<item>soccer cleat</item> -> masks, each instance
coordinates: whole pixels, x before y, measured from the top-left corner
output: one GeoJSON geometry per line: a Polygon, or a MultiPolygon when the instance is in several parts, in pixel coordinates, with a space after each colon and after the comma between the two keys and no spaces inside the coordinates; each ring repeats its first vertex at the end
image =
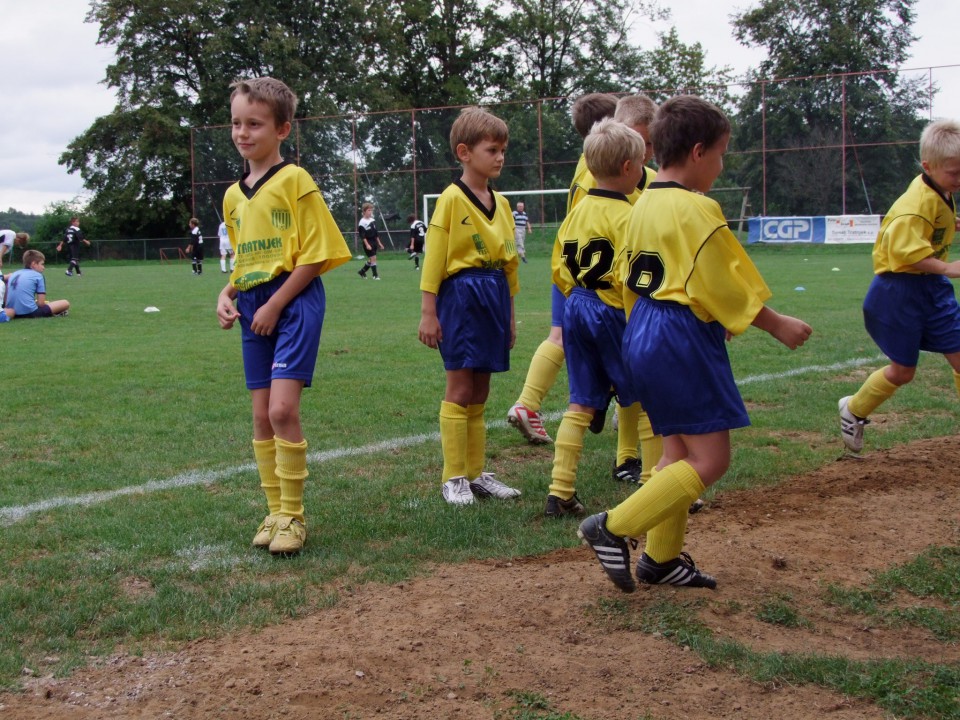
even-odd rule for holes
{"type": "Polygon", "coordinates": [[[473,482],[469,483],[469,488],[474,495],[482,499],[491,497],[499,499],[511,499],[521,496],[520,490],[508,486],[495,478],[494,474],[489,472],[482,472],[480,477],[476,478],[473,482]]]}
{"type": "Polygon", "coordinates": [[[270,554],[296,554],[302,550],[306,537],[306,530],[304,524],[290,516],[284,516],[277,519],[275,532],[269,546],[270,554]]]}
{"type": "Polygon", "coordinates": [[[642,485],[641,480],[642,466],[640,461],[636,458],[627,458],[623,463],[614,467],[612,473],[612,477],[616,481],[642,485]]]}
{"type": "Polygon", "coordinates": [[[68,277],[72,277],[73,275],[73,273],[68,270],[69,271],[65,271],[65,275],[68,277]]]}
{"type": "Polygon", "coordinates": [[[554,495],[548,495],[544,511],[544,516],[550,518],[557,518],[565,516],[583,517],[587,511],[575,493],[570,499],[564,500],[554,495]]]}
{"type": "Polygon", "coordinates": [[[594,434],[598,434],[603,431],[610,403],[614,396],[614,394],[610,393],[607,398],[606,402],[602,408],[596,409],[595,413],[588,426],[590,431],[594,434]]]}
{"type": "Polygon", "coordinates": [[[861,452],[863,447],[863,438],[864,426],[870,422],[865,418],[860,418],[852,413],[849,409],[848,404],[852,396],[847,396],[840,399],[838,404],[840,419],[841,436],[846,447],[851,451],[857,453],[861,452]]]}
{"type": "Polygon", "coordinates": [[[610,580],[621,590],[628,593],[636,591],[636,585],[630,572],[630,558],[628,545],[625,540],[610,533],[606,528],[607,513],[603,512],[589,517],[582,522],[578,529],[578,537],[594,551],[600,563],[610,580]]]}
{"type": "Polygon", "coordinates": [[[703,500],[698,498],[692,502],[688,509],[688,514],[695,514],[699,512],[703,508],[705,504],[703,500]]]}
{"type": "Polygon", "coordinates": [[[367,279],[367,277],[366,273],[361,270],[359,272],[358,270],[358,275],[363,279],[367,279]]]}
{"type": "Polygon", "coordinates": [[[455,505],[469,505],[475,503],[475,498],[471,489],[471,485],[464,476],[459,476],[448,480],[443,484],[442,489],[443,498],[450,504],[455,505]]]}
{"type": "Polygon", "coordinates": [[[660,584],[715,589],[717,584],[715,578],[698,570],[689,554],[685,552],[681,552],[679,557],[665,563],[658,563],[643,552],[636,563],[636,573],[638,581],[648,584],[660,584]]]}
{"type": "Polygon", "coordinates": [[[268,548],[273,538],[276,531],[277,522],[279,518],[273,515],[267,515],[261,523],[257,530],[252,542],[252,547],[264,548],[268,548]]]}
{"type": "Polygon", "coordinates": [[[508,412],[507,419],[508,423],[518,429],[521,434],[532,444],[548,444],[554,442],[544,429],[541,416],[538,412],[530,410],[521,404],[517,402],[508,412]]]}

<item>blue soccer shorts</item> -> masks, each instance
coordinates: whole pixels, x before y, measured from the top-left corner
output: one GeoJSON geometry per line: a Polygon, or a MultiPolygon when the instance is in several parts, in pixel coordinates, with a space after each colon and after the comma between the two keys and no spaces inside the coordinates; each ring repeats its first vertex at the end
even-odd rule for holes
{"type": "Polygon", "coordinates": [[[439,350],[446,370],[471,369],[482,374],[509,371],[510,338],[511,334],[509,288],[503,272],[498,270],[466,269],[442,281],[436,300],[438,318],[442,334],[439,350]]]}

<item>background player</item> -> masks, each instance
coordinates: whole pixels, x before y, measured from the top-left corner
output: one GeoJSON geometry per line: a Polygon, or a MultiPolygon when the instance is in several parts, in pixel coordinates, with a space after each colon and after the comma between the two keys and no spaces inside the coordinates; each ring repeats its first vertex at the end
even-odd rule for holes
{"type": "Polygon", "coordinates": [[[79,262],[80,244],[83,243],[88,247],[92,244],[86,238],[79,225],[79,217],[72,217],[69,225],[64,234],[64,238],[56,247],[57,252],[61,252],[64,244],[66,244],[69,254],[69,261],[67,270],[65,272],[66,276],[71,277],[75,274],[80,277],[81,273],[79,262]]]}
{"type": "MultiPolygon", "coordinates": [[[[554,442],[544,428],[540,411],[543,400],[555,381],[564,362],[562,331],[563,309],[566,296],[553,284],[551,299],[552,306],[550,331],[548,336],[538,347],[531,361],[520,396],[508,412],[507,419],[532,444],[546,444],[554,442]]],[[[582,96],[575,101],[571,111],[574,127],[582,138],[586,138],[594,124],[607,117],[612,117],[617,107],[617,97],[603,93],[594,93],[582,96]]],[[[571,183],[566,210],[566,215],[595,183],[581,154],[571,183]]]]}
{"type": "Polygon", "coordinates": [[[407,221],[410,225],[410,241],[408,247],[408,258],[413,260],[416,270],[420,270],[420,257],[424,249],[424,243],[427,231],[426,225],[413,214],[407,216],[407,221]]]}
{"type": "Polygon", "coordinates": [[[624,305],[629,315],[623,341],[623,359],[630,372],[631,388],[648,412],[655,431],[663,436],[664,453],[650,480],[614,509],[589,517],[580,526],[578,534],[592,548],[611,581],[624,592],[635,591],[626,539],[646,535],[646,549],[637,562],[636,573],[640,582],[715,588],[715,579],[699,570],[682,550],[689,504],[725,473],[730,461],[730,429],[750,424],[733,376],[725,346],[727,334],[737,335],[753,324],[793,349],[803,344],[812,331],[804,321],[777,313],[763,304],[771,293],[723,217],[719,204],[705,195],[722,170],[731,124],[717,107],[695,96],[678,96],[661,105],[650,132],[661,168],[657,180],[643,193],[632,210],[627,239],[617,259],[616,274],[624,282],[624,305]]]}
{"type": "Polygon", "coordinates": [[[199,221],[196,217],[189,220],[190,235],[189,239],[188,254],[192,254],[192,267],[194,275],[201,275],[204,256],[203,241],[203,237],[199,227],[199,221]]]}
{"type": "Polygon", "coordinates": [[[250,170],[224,194],[223,214],[236,254],[236,266],[218,299],[217,314],[221,328],[229,329],[240,320],[244,369],[253,409],[254,453],[269,513],[258,526],[252,544],[276,554],[295,554],[303,548],[307,533],[303,498],[307,467],[307,444],[302,431],[300,411],[302,389],[312,383],[326,305],[321,275],[351,259],[350,252],[313,180],[306,171],[281,157],[280,145],[289,135],[297,103],[296,95],[281,81],[266,77],[233,83],[231,99],[232,139],[250,170]]]}
{"type": "Polygon", "coordinates": [[[863,444],[863,429],[869,415],[901,387],[913,380],[921,350],[943,354],[952,368],[955,386],[960,394],[960,311],[953,286],[947,278],[960,278],[960,261],[946,262],[954,236],[956,209],[953,193],[960,191],[960,123],[948,119],[930,123],[922,132],[920,142],[921,173],[893,205],[884,218],[873,250],[874,276],[863,303],[865,327],[872,338],[891,363],[874,372],[854,395],[839,400],[841,434],[846,447],[853,452],[861,452],[863,444]]]}
{"type": "Polygon", "coordinates": [[[362,206],[362,216],[358,224],[357,233],[362,242],[367,257],[367,261],[362,269],[357,272],[365,280],[367,269],[372,270],[374,279],[379,280],[377,264],[377,251],[384,248],[379,236],[373,216],[374,205],[365,202],[362,206]]]}
{"type": "MultiPolygon", "coordinates": [[[[17,232],[8,229],[0,230],[0,280],[3,276],[3,264],[6,256],[12,257],[12,250],[15,244],[19,247],[24,248],[28,245],[30,237],[29,233],[21,232],[17,232]]],[[[0,305],[2,305],[2,298],[0,298],[0,305]]]]}
{"type": "Polygon", "coordinates": [[[515,244],[518,255],[523,263],[527,262],[525,251],[525,239],[528,232],[532,230],[532,226],[525,211],[525,205],[523,201],[519,201],[516,205],[513,215],[515,227],[515,244]]]}
{"type": "Polygon", "coordinates": [[[462,177],[443,190],[430,221],[427,250],[420,283],[422,302],[418,339],[430,348],[439,349],[446,373],[446,388],[440,408],[440,433],[443,457],[442,494],[447,503],[458,505],[472,504],[477,496],[505,499],[520,497],[520,491],[497,480],[493,473],[484,471],[486,439],[485,408],[492,373],[509,371],[509,355],[515,341],[514,296],[519,289],[517,270],[519,263],[514,246],[513,221],[508,201],[489,187],[489,181],[500,176],[509,135],[506,123],[488,112],[474,107],[464,109],[454,122],[450,134],[450,149],[463,168],[462,177]]]}
{"type": "Polygon", "coordinates": [[[235,255],[229,237],[227,226],[225,222],[221,222],[218,228],[218,232],[220,255],[220,265],[222,273],[231,272],[235,266],[235,255]],[[229,256],[229,271],[227,268],[227,259],[229,256]]]}
{"type": "Polygon", "coordinates": [[[12,273],[7,279],[7,293],[4,305],[12,312],[4,314],[18,319],[41,318],[66,315],[70,306],[69,300],[47,301],[44,273],[45,267],[45,257],[42,252],[33,249],[24,251],[23,260],[24,269],[12,273]]]}

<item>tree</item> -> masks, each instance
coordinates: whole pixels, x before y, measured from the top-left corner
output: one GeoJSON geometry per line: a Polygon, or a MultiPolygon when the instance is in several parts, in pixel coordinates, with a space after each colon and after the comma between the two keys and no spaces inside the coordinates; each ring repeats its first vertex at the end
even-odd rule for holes
{"type": "Polygon", "coordinates": [[[917,138],[923,123],[918,116],[928,102],[917,82],[903,81],[894,70],[905,61],[912,41],[913,0],[763,0],[758,7],[734,17],[735,36],[741,43],[767,46],[769,56],[749,77],[756,82],[741,99],[733,146],[740,151],[754,151],[764,146],[777,152],[767,155],[765,181],[761,154],[753,153],[740,159],[739,182],[756,188],[766,182],[766,214],[828,214],[875,211],[887,207],[902,190],[903,178],[912,174],[916,161],[912,146],[880,145],[900,138],[917,138]],[[874,146],[843,150],[854,143],[874,146]]]}

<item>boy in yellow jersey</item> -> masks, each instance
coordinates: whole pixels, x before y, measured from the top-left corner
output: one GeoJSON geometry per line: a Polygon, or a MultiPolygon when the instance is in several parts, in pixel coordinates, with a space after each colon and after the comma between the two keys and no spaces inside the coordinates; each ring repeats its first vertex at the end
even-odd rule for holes
{"type": "Polygon", "coordinates": [[[253,546],[267,548],[274,554],[294,554],[302,549],[307,535],[303,503],[307,446],[301,429],[300,406],[302,389],[312,383],[325,309],[325,294],[320,275],[348,261],[352,255],[310,174],[281,156],[280,145],[290,132],[298,97],[281,81],[265,77],[234,82],[231,98],[232,138],[249,171],[225,192],[223,214],[237,261],[227,284],[218,297],[217,313],[221,328],[229,329],[240,320],[246,383],[252,398],[255,460],[269,511],[254,535],[253,546]]]}
{"type": "Polygon", "coordinates": [[[948,119],[930,123],[922,132],[920,142],[921,172],[885,215],[873,251],[874,277],[864,300],[863,311],[866,330],[891,363],[872,374],[855,394],[839,399],[839,410],[842,439],[849,451],[860,452],[863,446],[863,429],[869,415],[902,386],[914,379],[920,350],[943,354],[952,368],[955,386],[960,394],[960,311],[953,286],[947,278],[960,278],[960,261],[946,262],[956,227],[956,206],[952,195],[960,190],[960,123],[948,119]]]}
{"type": "MultiPolygon", "coordinates": [[[[587,429],[598,410],[608,405],[610,388],[614,389],[623,405],[633,408],[633,399],[627,395],[626,369],[620,352],[625,322],[622,287],[614,275],[614,262],[620,245],[624,240],[632,206],[628,199],[644,172],[644,142],[640,135],[623,124],[606,118],[595,125],[584,143],[584,158],[596,184],[566,217],[557,234],[552,261],[554,285],[566,296],[563,331],[569,386],[569,405],[557,431],[552,478],[544,512],[547,517],[586,514],[575,490],[576,473],[587,429]]],[[[650,459],[651,464],[659,460],[659,456],[650,459]]]]}
{"type": "Polygon", "coordinates": [[[634,592],[627,539],[646,535],[646,547],[636,566],[637,578],[644,583],[716,588],[716,579],[700,571],[682,550],[689,504],[724,474],[730,462],[730,429],[750,424],[734,380],[725,345],[726,335],[740,335],[750,324],[765,330],[791,349],[802,345],[813,331],[804,321],[777,313],[763,303],[771,293],[726,223],[718,204],[705,196],[722,169],[731,128],[727,119],[716,106],[693,96],[677,96],[659,108],[650,133],[660,165],[658,176],[633,207],[626,237],[614,270],[624,286],[624,306],[628,316],[623,342],[623,359],[630,372],[630,393],[639,399],[651,419],[653,430],[663,436],[663,455],[649,480],[616,508],[586,518],[577,533],[592,548],[611,581],[624,592],[634,592]]]}
{"type": "Polygon", "coordinates": [[[476,497],[519,498],[520,491],[509,487],[484,470],[486,435],[484,412],[492,373],[509,370],[509,354],[515,341],[514,296],[518,290],[518,258],[514,242],[514,223],[508,201],[489,187],[489,181],[500,176],[509,135],[506,123],[488,112],[475,107],[464,109],[451,127],[450,149],[463,168],[462,178],[453,182],[441,195],[429,223],[421,281],[422,305],[418,339],[430,348],[439,349],[446,372],[446,389],[440,408],[440,432],[443,457],[442,496],[450,505],[472,505],[476,497]]]}
{"type": "MultiPolygon", "coordinates": [[[[563,310],[566,297],[553,285],[551,298],[552,306],[551,328],[548,337],[539,345],[529,366],[522,391],[518,399],[508,412],[507,419],[531,444],[547,444],[554,442],[544,428],[540,411],[544,397],[553,385],[564,362],[562,332],[563,310]]],[[[574,126],[581,137],[586,138],[595,123],[614,114],[617,104],[616,96],[604,93],[593,93],[579,97],[574,103],[571,112],[574,126]]],[[[566,210],[567,215],[575,204],[595,183],[581,154],[570,188],[566,210]],[[583,190],[582,185],[589,186],[583,190]]]]}

